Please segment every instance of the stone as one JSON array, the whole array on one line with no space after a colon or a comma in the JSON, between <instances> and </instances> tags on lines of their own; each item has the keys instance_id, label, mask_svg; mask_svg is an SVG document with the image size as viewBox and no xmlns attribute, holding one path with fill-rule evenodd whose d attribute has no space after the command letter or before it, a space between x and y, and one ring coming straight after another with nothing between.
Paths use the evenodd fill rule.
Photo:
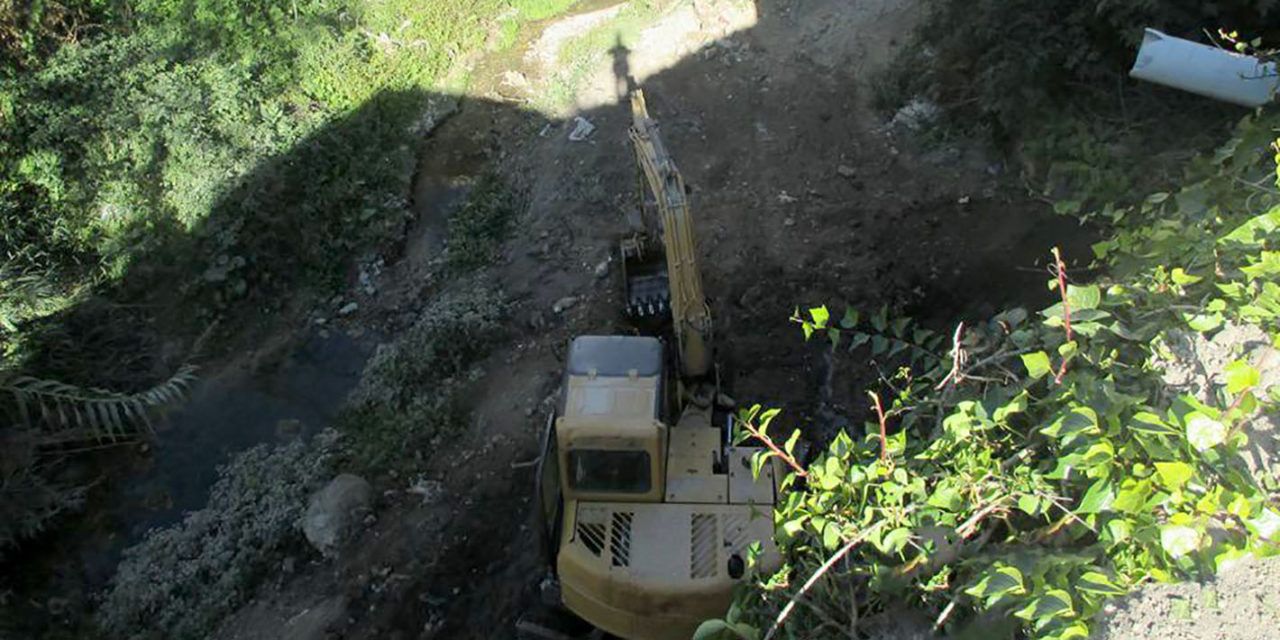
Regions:
<instances>
[{"instance_id":1,"label":"stone","mask_svg":"<svg viewBox=\"0 0 1280 640\"><path fill-rule=\"evenodd\" d=\"M578 301L578 298L574 296L566 296L561 298L554 303L552 308L555 313L560 314L576 305Z\"/></svg>"},{"instance_id":2,"label":"stone","mask_svg":"<svg viewBox=\"0 0 1280 640\"><path fill-rule=\"evenodd\" d=\"M593 271L596 278L602 279L608 275L610 268L610 259L605 259L598 263L595 267Z\"/></svg>"},{"instance_id":3,"label":"stone","mask_svg":"<svg viewBox=\"0 0 1280 640\"><path fill-rule=\"evenodd\" d=\"M348 303L342 307L338 311L338 316L347 316L357 311L359 307L358 303L353 301Z\"/></svg>"},{"instance_id":4,"label":"stone","mask_svg":"<svg viewBox=\"0 0 1280 640\"><path fill-rule=\"evenodd\" d=\"M325 556L331 556L359 530L365 516L371 512L374 495L373 489L366 480L351 474L340 474L312 496L303 519L303 532L309 543Z\"/></svg>"},{"instance_id":5,"label":"stone","mask_svg":"<svg viewBox=\"0 0 1280 640\"><path fill-rule=\"evenodd\" d=\"M842 177L847 178L851 178L855 177L857 173L855 168L845 165L839 165L837 168L837 174Z\"/></svg>"}]
</instances>

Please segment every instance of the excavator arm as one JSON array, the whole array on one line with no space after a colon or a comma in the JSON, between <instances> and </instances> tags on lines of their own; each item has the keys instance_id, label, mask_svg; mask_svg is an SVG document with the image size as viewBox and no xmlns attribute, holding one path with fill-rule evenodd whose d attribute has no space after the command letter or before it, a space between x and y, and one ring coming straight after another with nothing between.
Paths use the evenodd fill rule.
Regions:
<instances>
[{"instance_id":1,"label":"excavator arm","mask_svg":"<svg viewBox=\"0 0 1280 640\"><path fill-rule=\"evenodd\" d=\"M641 172L643 193L642 206L645 214L656 217L665 254L667 291L673 329L678 345L682 375L687 378L700 378L709 373L712 367L712 318L703 290L697 259L692 216L683 179L660 137L657 124L649 116L643 92L637 89L631 95L633 125L629 133Z\"/></svg>"}]
</instances>

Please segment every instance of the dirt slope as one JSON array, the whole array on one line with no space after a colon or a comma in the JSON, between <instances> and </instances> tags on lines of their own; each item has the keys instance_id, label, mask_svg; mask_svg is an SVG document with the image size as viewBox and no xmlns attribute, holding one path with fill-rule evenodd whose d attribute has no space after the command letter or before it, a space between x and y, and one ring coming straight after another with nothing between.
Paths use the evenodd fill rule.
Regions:
<instances>
[{"instance_id":1,"label":"dirt slope","mask_svg":"<svg viewBox=\"0 0 1280 640\"><path fill-rule=\"evenodd\" d=\"M385 497L376 522L336 563L312 562L268 586L217 634L222 638L492 638L513 636L514 619L531 600L540 571L528 522L535 440L558 379L563 348L573 335L622 331L616 265L608 263L635 195L634 169L626 138L629 113L615 99L629 72L642 87L693 192L704 278L713 305L721 360L735 372L738 401L784 407L786 420L818 438L835 426L860 425L865 409L858 389L876 373L847 357L824 358L820 346L805 347L789 317L795 306L849 303L864 309L888 303L939 324L990 313L1005 303L1039 304L1045 296L1039 261L1055 243L1085 256L1088 238L1007 183L999 163L963 146L919 156L868 110L868 75L887 60L920 13L914 2L825 0L701 0L676 4L643 30L633 49L599 61L575 90L595 132L584 142L569 141L574 119L547 115L529 107L558 80L544 52L480 62L476 93L425 142L416 193L420 220L381 277L382 298L352 318L393 336L404 314L438 291L432 280L441 226L455 191L485 167L495 167L524 189L530 204L499 263L488 270L513 303L513 338L485 364L475 387L474 428L456 442L442 442L418 478L373 478ZM408 490L415 480L438 482L428 499ZM568 297L574 304L559 314L552 306ZM829 397L820 397L822 381L831 379Z\"/></svg>"}]
</instances>

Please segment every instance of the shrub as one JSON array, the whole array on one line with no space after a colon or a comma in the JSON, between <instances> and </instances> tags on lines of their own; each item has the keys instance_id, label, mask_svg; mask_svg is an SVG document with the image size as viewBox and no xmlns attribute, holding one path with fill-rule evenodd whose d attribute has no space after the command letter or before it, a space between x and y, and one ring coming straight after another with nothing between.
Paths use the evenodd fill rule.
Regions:
<instances>
[{"instance_id":1,"label":"shrub","mask_svg":"<svg viewBox=\"0 0 1280 640\"><path fill-rule=\"evenodd\" d=\"M473 188L465 204L448 219L448 262L451 267L460 272L490 265L496 257L519 207L518 198L501 179L492 174L485 174Z\"/></svg>"},{"instance_id":2,"label":"shrub","mask_svg":"<svg viewBox=\"0 0 1280 640\"><path fill-rule=\"evenodd\" d=\"M360 468L381 472L391 469L405 471L429 456L431 439L465 428L464 402L459 393L471 381L475 365L501 336L505 305L500 293L489 286L477 283L443 294L423 310L417 322L392 343L380 346L369 362L340 419L343 432L349 435L349 449L354 462Z\"/></svg>"},{"instance_id":3,"label":"shrub","mask_svg":"<svg viewBox=\"0 0 1280 640\"><path fill-rule=\"evenodd\" d=\"M150 532L143 542L127 550L96 617L105 633L119 638L206 638L221 618L245 601L261 578L270 571L282 550L301 539L299 524L311 492L328 479L336 437L332 431L320 434L311 444L298 441L276 448L263 444L235 456L220 472L205 508L187 515L182 523Z\"/></svg>"},{"instance_id":4,"label":"shrub","mask_svg":"<svg viewBox=\"0 0 1280 640\"><path fill-rule=\"evenodd\" d=\"M1165 380L1168 346L1192 334L1251 324L1275 342L1280 336L1280 266L1271 248L1280 240L1280 192L1260 185L1280 182L1280 172L1267 151L1280 117L1245 118L1231 141L1191 163L1178 190L1152 194L1139 204L1093 213L1112 225L1113 235L1093 248L1104 273L1091 282L1068 273L1054 250L1052 287L1062 299L1033 318L1019 308L945 336L881 312L865 318L851 309L840 319L821 306L795 318L807 336L819 335L892 373L872 397L876 415L864 434L841 433L808 469L803 487L794 473L784 482L793 489L775 512L776 537L787 564L775 575L759 576L755 591L744 595L729 620L707 623L706 633L735 630L744 638L782 618L794 637L818 635L830 624L842 627L902 604L922 610L944 630L1058 639L1089 637L1089 621L1112 598L1145 581L1207 576L1249 556L1280 555L1280 510L1271 479L1250 469L1240 455L1249 448L1249 422L1276 408L1279 390L1268 387L1248 352L1211 373L1220 381L1201 397L1172 388ZM747 413L741 419L763 429L774 416ZM790 459L790 446L767 455Z\"/></svg>"}]
</instances>

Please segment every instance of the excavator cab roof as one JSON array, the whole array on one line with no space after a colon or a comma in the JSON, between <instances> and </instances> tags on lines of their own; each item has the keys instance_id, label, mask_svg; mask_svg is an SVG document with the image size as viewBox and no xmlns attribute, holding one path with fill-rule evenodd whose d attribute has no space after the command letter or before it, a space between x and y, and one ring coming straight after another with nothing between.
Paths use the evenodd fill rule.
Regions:
<instances>
[{"instance_id":1,"label":"excavator cab roof","mask_svg":"<svg viewBox=\"0 0 1280 640\"><path fill-rule=\"evenodd\" d=\"M581 336L574 339L570 347L567 365L568 374L578 376L627 377L652 377L662 373L663 358L662 344L657 338L633 336Z\"/></svg>"}]
</instances>

